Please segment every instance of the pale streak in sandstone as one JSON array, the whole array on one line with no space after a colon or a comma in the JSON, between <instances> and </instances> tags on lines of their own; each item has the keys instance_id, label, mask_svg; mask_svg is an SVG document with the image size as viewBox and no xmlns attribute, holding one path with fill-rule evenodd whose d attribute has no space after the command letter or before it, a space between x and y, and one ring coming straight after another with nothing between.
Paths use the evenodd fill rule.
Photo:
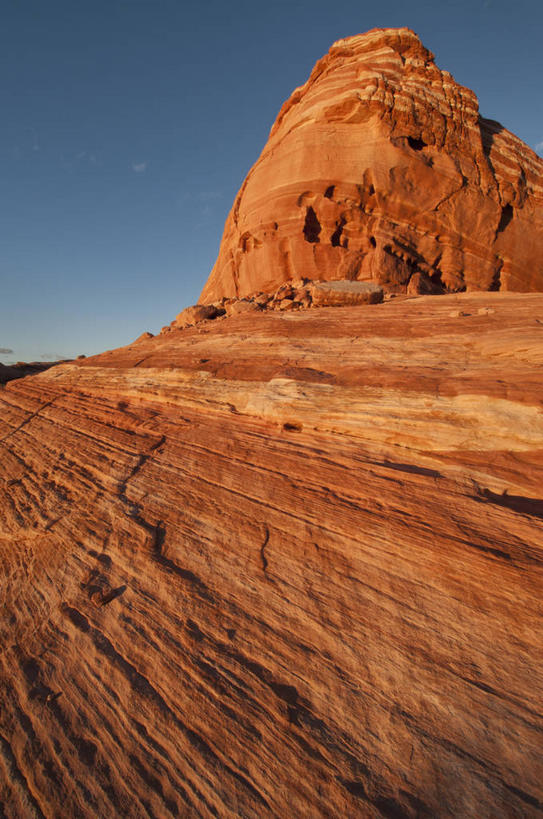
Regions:
<instances>
[{"instance_id":1,"label":"pale streak in sandstone","mask_svg":"<svg viewBox=\"0 0 543 819\"><path fill-rule=\"evenodd\" d=\"M540 816L543 812L541 619L543 294L466 294L357 307L243 315L168 334L10 384L0 391L0 595L0 803L8 817L185 816L256 817Z\"/></svg>"},{"instance_id":2,"label":"pale streak in sandstone","mask_svg":"<svg viewBox=\"0 0 543 819\"><path fill-rule=\"evenodd\" d=\"M543 287L543 161L528 146L498 123L480 117L477 96L435 65L432 55L410 29L382 29L336 42L315 67L308 80L283 105L261 155L245 179L227 220L218 259L200 297L202 304L274 289L290 279L373 279L395 292L415 292L477 290L540 291Z\"/></svg>"}]
</instances>

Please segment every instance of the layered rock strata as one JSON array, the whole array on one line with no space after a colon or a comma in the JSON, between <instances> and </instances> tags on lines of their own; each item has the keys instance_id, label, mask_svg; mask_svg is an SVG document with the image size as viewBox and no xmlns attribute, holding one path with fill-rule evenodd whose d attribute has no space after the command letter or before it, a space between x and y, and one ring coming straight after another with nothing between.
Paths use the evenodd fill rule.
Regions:
<instances>
[{"instance_id":1,"label":"layered rock strata","mask_svg":"<svg viewBox=\"0 0 543 819\"><path fill-rule=\"evenodd\" d=\"M200 299L203 303L275 290L281 284L297 278L375 280L391 292L438 292L472 290L504 290L535 291L543 289L543 162L527 145L496 122L481 117L476 96L435 65L433 57L411 30L381 29L336 42L315 67L305 85L296 89L279 113L265 148L243 183L226 223L219 256Z\"/></svg>"},{"instance_id":2,"label":"layered rock strata","mask_svg":"<svg viewBox=\"0 0 543 819\"><path fill-rule=\"evenodd\" d=\"M542 596L543 296L493 293L421 298L355 307L240 314L140 341L129 347L55 368L0 388L0 646L0 813L15 817L177 816L230 817L533 817L543 815L541 612Z\"/></svg>"}]
</instances>

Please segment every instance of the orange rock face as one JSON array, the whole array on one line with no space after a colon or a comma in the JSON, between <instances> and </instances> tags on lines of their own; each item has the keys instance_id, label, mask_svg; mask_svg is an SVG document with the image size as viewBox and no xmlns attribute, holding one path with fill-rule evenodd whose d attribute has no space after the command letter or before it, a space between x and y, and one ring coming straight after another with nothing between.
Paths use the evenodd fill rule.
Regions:
<instances>
[{"instance_id":1,"label":"orange rock face","mask_svg":"<svg viewBox=\"0 0 543 819\"><path fill-rule=\"evenodd\" d=\"M475 93L457 84L448 72L440 70L415 34L407 29L384 29L338 41L317 64L307 82L283 105L261 156L245 180L226 223L219 257L200 298L203 302L273 290L283 282L302 277L313 279L371 279L393 292L433 292L475 290L543 290L543 161L523 142L495 122L481 118Z\"/></svg>"},{"instance_id":2,"label":"orange rock face","mask_svg":"<svg viewBox=\"0 0 543 819\"><path fill-rule=\"evenodd\" d=\"M534 817L543 814L542 715L542 636L543 294L476 293L284 312L249 312L146 338L120 350L53 368L0 388L0 813L10 817L412 817Z\"/></svg>"}]
</instances>

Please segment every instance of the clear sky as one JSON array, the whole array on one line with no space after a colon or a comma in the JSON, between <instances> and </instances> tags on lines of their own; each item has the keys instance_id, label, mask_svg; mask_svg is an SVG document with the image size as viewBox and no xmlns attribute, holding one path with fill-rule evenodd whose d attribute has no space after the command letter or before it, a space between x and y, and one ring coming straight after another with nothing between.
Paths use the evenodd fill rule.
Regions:
<instances>
[{"instance_id":1,"label":"clear sky","mask_svg":"<svg viewBox=\"0 0 543 819\"><path fill-rule=\"evenodd\" d=\"M0 361L33 360L90 354L128 343L145 330L156 332L186 306L196 302L217 254L224 222L238 188L263 147L280 106L335 40L377 27L411 26L436 56L437 64L478 94L482 115L498 120L543 155L543 0L341 0L1 0L0 46L2 117L0 131Z\"/></svg>"}]
</instances>

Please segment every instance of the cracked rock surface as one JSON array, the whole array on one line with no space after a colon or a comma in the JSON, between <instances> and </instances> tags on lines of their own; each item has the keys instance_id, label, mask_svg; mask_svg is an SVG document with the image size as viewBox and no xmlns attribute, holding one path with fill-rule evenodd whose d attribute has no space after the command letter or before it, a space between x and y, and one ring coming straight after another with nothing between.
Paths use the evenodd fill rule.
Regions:
<instances>
[{"instance_id":1,"label":"cracked rock surface","mask_svg":"<svg viewBox=\"0 0 543 819\"><path fill-rule=\"evenodd\" d=\"M0 646L0 812L11 817L181 816L228 817L528 817L543 815L541 615L542 592L543 294L468 293L347 307L243 313L142 339L128 347L54 368L0 387Z\"/></svg>"}]
</instances>

